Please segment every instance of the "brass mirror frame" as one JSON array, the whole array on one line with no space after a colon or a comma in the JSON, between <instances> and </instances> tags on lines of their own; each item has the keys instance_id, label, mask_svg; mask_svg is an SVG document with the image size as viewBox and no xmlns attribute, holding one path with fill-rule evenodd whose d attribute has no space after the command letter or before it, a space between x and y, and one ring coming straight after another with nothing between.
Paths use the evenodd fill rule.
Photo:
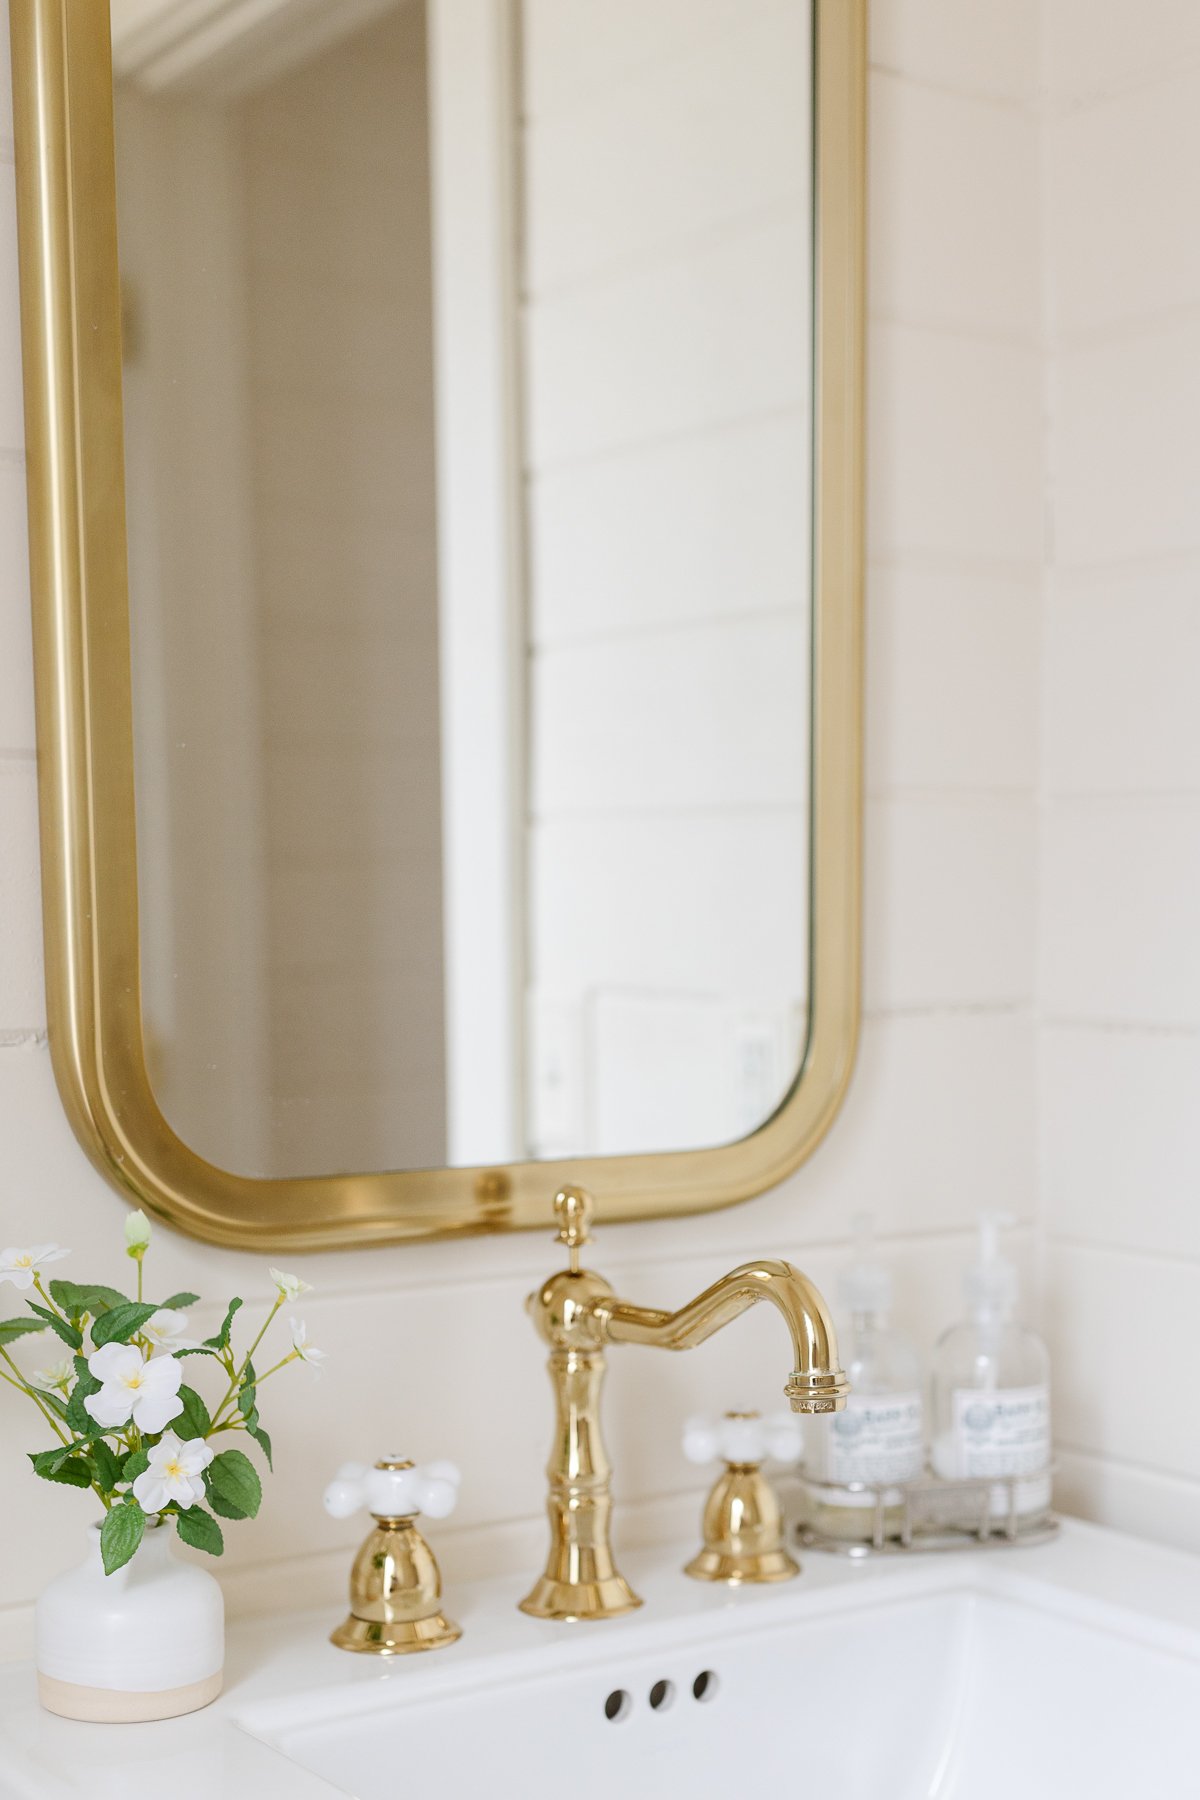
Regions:
<instances>
[{"instance_id":1,"label":"brass mirror frame","mask_svg":"<svg viewBox=\"0 0 1200 1800\"><path fill-rule=\"evenodd\" d=\"M699 1212L741 1201L781 1181L814 1149L836 1114L853 1068L859 1017L861 880L864 295L866 0L815 0L814 585L809 1037L796 1085L773 1117L747 1138L721 1148L462 1169L271 1179L241 1177L208 1164L174 1134L159 1110L147 1076L141 1009L110 26L108 0L11 0L11 16L48 1019L54 1073L74 1131L93 1162L123 1195L199 1239L241 1249L314 1250L547 1225L553 1191L568 1180L593 1189L603 1221Z\"/></svg>"}]
</instances>

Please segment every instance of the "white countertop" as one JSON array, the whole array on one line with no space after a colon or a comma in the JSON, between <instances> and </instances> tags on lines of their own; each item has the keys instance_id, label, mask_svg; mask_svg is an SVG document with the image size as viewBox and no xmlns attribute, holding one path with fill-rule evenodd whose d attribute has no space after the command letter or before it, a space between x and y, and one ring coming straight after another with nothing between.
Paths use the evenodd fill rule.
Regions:
<instances>
[{"instance_id":1,"label":"white countertop","mask_svg":"<svg viewBox=\"0 0 1200 1800\"><path fill-rule=\"evenodd\" d=\"M659 1550L626 1557L627 1571L647 1603L640 1612L597 1626L565 1626L529 1619L515 1609L528 1580L510 1578L468 1584L446 1595L446 1611L465 1628L458 1645L432 1654L384 1660L338 1652L326 1640L337 1619L326 1613L296 1613L237 1625L229 1631L225 1692L213 1707L181 1719L133 1726L89 1725L58 1719L38 1706L34 1671L28 1664L0 1669L0 1800L61 1800L80 1794L102 1800L329 1800L337 1791L249 1733L240 1722L252 1714L256 1731L312 1717L386 1707L434 1695L606 1659L615 1651L684 1639L698 1631L739 1634L800 1613L809 1617L910 1594L962 1588L1009 1595L1200 1661L1200 1559L1071 1520L1055 1541L1038 1547L876 1559L861 1563L808 1551L801 1579L781 1587L733 1591L688 1580L681 1572L682 1555Z\"/></svg>"}]
</instances>

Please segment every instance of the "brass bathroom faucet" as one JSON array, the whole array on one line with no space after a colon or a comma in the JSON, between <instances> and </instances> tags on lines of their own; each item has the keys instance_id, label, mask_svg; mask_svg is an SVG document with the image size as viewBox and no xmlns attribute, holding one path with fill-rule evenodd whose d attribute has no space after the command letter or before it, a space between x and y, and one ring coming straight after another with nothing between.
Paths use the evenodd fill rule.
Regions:
<instances>
[{"instance_id":1,"label":"brass bathroom faucet","mask_svg":"<svg viewBox=\"0 0 1200 1800\"><path fill-rule=\"evenodd\" d=\"M548 1466L551 1543L546 1569L520 1607L539 1619L578 1620L618 1616L642 1603L615 1566L610 1542L611 1472L600 1429L600 1395L608 1343L628 1343L681 1351L698 1345L758 1301L767 1300L779 1308L791 1333L794 1365L784 1390L794 1412L822 1413L842 1410L850 1387L839 1367L834 1329L821 1296L803 1274L784 1260L767 1260L741 1265L674 1313L632 1305L618 1299L604 1277L580 1267L580 1247L588 1241L593 1202L582 1188L564 1188L554 1199L559 1241L568 1247L569 1267L550 1277L525 1303L538 1331L550 1347L549 1369L557 1410L553 1448Z\"/></svg>"}]
</instances>

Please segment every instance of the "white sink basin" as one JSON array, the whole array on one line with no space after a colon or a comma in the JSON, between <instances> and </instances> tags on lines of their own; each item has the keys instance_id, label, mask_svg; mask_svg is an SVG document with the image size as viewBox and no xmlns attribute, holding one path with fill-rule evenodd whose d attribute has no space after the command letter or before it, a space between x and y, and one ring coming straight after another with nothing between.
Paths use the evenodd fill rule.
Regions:
<instances>
[{"instance_id":1,"label":"white sink basin","mask_svg":"<svg viewBox=\"0 0 1200 1800\"><path fill-rule=\"evenodd\" d=\"M226 1695L206 1712L153 1726L82 1726L39 1711L29 1667L0 1669L0 1800L121 1800L160 1793L176 1800L396 1800L399 1795L454 1800L729 1799L759 1792L827 1800L1193 1800L1200 1795L1200 1559L1071 1522L1057 1541L1038 1548L849 1563L810 1552L801 1578L783 1587L732 1594L682 1577L683 1548L624 1559L647 1604L639 1613L600 1625L558 1626L528 1619L514 1609L528 1577L452 1587L446 1602L465 1634L450 1650L388 1662L342 1654L326 1642L337 1611L263 1620L231 1631ZM650 1694L670 1683L669 1703L654 1709Z\"/></svg>"},{"instance_id":2,"label":"white sink basin","mask_svg":"<svg viewBox=\"0 0 1200 1800\"><path fill-rule=\"evenodd\" d=\"M1126 1800L1132 1795L1168 1800L1200 1794L1200 1579L1195 1561L1135 1545L1115 1583L1112 1536L1078 1528L1045 1549L849 1566L810 1554L805 1576L785 1590L725 1597L664 1572L642 1584L655 1605L628 1621L573 1627L535 1625L517 1616L497 1623L497 1642L454 1668L449 1656L321 1706L315 1699L247 1710L241 1723L293 1761L359 1800L387 1800L413 1790L459 1800L485 1793L528 1800L685 1794L692 1800L752 1792L803 1792L831 1800ZM1195 1615L1161 1618L1165 1568L1178 1562L1189 1574Z\"/></svg>"}]
</instances>

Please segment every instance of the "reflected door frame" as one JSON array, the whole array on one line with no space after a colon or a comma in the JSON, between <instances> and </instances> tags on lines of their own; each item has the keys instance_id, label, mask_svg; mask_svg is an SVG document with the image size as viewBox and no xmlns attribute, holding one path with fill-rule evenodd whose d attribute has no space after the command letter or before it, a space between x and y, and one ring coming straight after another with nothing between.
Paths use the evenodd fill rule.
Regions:
<instances>
[{"instance_id":1,"label":"reflected door frame","mask_svg":"<svg viewBox=\"0 0 1200 1800\"><path fill-rule=\"evenodd\" d=\"M525 718L525 592L521 487L516 43L514 0L428 0L436 388L447 1128L447 1161L460 1166L521 1159L525 1150Z\"/></svg>"}]
</instances>

